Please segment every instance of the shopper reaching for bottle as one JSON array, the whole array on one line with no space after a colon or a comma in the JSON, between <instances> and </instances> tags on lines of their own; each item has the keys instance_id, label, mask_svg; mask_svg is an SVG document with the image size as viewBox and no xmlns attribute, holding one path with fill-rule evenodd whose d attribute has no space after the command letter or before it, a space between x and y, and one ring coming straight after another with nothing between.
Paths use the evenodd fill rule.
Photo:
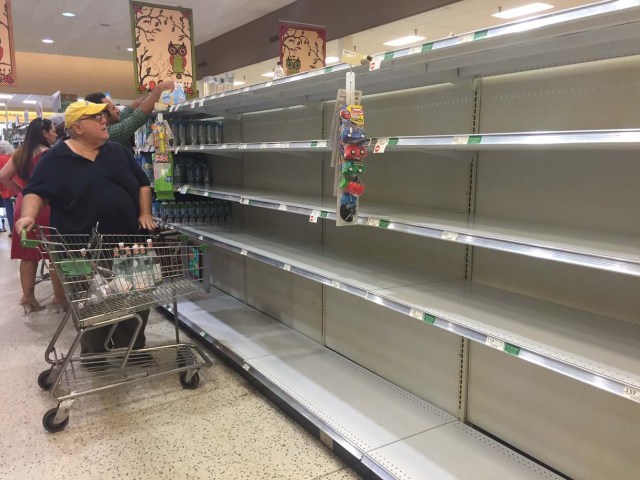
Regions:
<instances>
[{"instance_id":1,"label":"shopper reaching for bottle","mask_svg":"<svg viewBox=\"0 0 640 480\"><path fill-rule=\"evenodd\" d=\"M107 121L109 136L110 140L121 144L128 148L131 152L133 151L129 143L129 139L133 136L137 129L146 124L147 120L152 114L156 103L159 101L163 91L174 91L175 85L173 81L169 80L158 83L154 89L147 95L141 97L133 102L131 106L124 107L122 111L103 93L95 93L89 94L84 97L85 101L93 102L98 104L105 103L108 105L107 112L108 114Z\"/></svg>"},{"instance_id":2,"label":"shopper reaching for bottle","mask_svg":"<svg viewBox=\"0 0 640 480\"><path fill-rule=\"evenodd\" d=\"M40 161L43 155L56 140L55 130L51 121L47 119L35 118L27 128L23 144L16 150L11 159L0 171L0 182L6 187L14 191L20 192L33 173L35 168ZM35 283L38 264L41 258L40 250L23 248L20 244L20 235L14 235L12 239L11 252L11 259L20 259L20 277L23 293L20 303L26 312L43 310L45 307L38 302L35 296ZM65 305L64 293L56 277L52 274L52 281L54 288L54 305ZM37 224L45 226L49 225L49 208L43 208L37 217ZM21 206L23 202L23 194L19 193L16 200L15 211L16 223L21 218ZM30 236L35 239L35 231Z\"/></svg>"},{"instance_id":3,"label":"shopper reaching for bottle","mask_svg":"<svg viewBox=\"0 0 640 480\"><path fill-rule=\"evenodd\" d=\"M15 229L18 233L24 229L31 230L36 223L36 217L46 204L51 205L51 226L57 228L61 234L77 234L88 235L98 221L100 234L138 235L140 227L153 230L157 227L151 216L151 191L148 178L131 154L120 144L108 141L108 135L105 110L109 107L106 103L96 104L85 101L72 103L65 111L65 124L71 139L58 143L46 154L38 165L23 192L22 218L16 221ZM109 331L109 326L86 332L82 339L82 353L96 353L104 351L104 343ZM134 334L137 324L136 320L127 320L119 324L112 338L116 347L126 347ZM139 313L143 319L143 325L134 345L136 349L143 347L145 342L144 329L149 311Z\"/></svg>"}]
</instances>

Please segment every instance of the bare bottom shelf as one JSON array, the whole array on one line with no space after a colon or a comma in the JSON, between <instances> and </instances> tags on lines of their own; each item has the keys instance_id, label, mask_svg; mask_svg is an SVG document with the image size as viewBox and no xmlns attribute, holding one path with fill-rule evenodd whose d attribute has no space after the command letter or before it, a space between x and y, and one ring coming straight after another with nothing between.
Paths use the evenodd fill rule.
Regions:
<instances>
[{"instance_id":1,"label":"bare bottom shelf","mask_svg":"<svg viewBox=\"0 0 640 480\"><path fill-rule=\"evenodd\" d=\"M222 349L248 373L303 415L365 466L369 470L382 478L413 479L435 478L450 480L493 480L497 478L530 479L556 479L560 477L493 440L459 422L449 414L392 384L334 352L321 346L282 324L215 289L212 297L192 302L186 301L179 304L180 320L210 344Z\"/></svg>"}]
</instances>

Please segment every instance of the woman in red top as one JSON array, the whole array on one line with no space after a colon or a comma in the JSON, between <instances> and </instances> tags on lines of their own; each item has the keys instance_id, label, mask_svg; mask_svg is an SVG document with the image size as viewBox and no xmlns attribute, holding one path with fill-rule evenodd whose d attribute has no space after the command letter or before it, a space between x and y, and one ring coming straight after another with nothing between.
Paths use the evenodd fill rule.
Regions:
<instances>
[{"instance_id":1,"label":"woman in red top","mask_svg":"<svg viewBox=\"0 0 640 480\"><path fill-rule=\"evenodd\" d=\"M2 203L0 206L4 206L9 225L7 229L9 237L11 237L14 223L14 214L13 216L14 208L11 198L19 193L19 191L14 191L6 187L0 182L0 194L2 198ZM0 141L0 169L2 169L9 161L14 152L12 144L6 141Z\"/></svg>"},{"instance_id":2,"label":"woman in red top","mask_svg":"<svg viewBox=\"0 0 640 480\"><path fill-rule=\"evenodd\" d=\"M31 176L36 165L45 151L55 142L57 138L54 127L51 121L47 119L36 118L29 125L26 131L23 144L16 150L12 158L0 171L0 183L13 190L21 191ZM23 293L20 303L26 312L43 310L45 307L38 302L35 297L35 281L38 263L41 257L39 249L28 249L20 246L20 235L12 236L11 259L20 259L20 277ZM52 281L54 288L54 304L65 305L64 294L58 282L52 277ZM45 207L37 219L37 225L49 225L49 207ZM19 220L22 200L21 192L17 198L15 208L15 220ZM30 237L35 238L35 232L31 232Z\"/></svg>"}]
</instances>

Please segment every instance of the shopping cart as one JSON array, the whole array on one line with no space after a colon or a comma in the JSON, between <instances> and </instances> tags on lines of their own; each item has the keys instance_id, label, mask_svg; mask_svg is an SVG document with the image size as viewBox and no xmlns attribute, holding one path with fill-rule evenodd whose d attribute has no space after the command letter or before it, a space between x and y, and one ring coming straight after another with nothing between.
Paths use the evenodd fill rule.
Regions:
<instances>
[{"instance_id":1,"label":"shopping cart","mask_svg":"<svg viewBox=\"0 0 640 480\"><path fill-rule=\"evenodd\" d=\"M196 389L199 383L198 369L213 364L200 346L179 341L177 300L205 294L209 288L204 246L189 244L187 239L173 232L166 232L152 238L139 235L100 235L96 230L90 235L64 235L50 227L36 227L38 240L27 239L25 231L22 236L23 247L41 248L48 257L62 283L69 307L46 350L45 359L52 366L38 376L38 385L52 394L59 404L45 413L42 423L47 431L58 432L68 425L70 408L76 398L90 394L172 373L179 373L179 380L184 389ZM133 348L143 323L140 313L153 307L162 306L172 303L175 327L175 343L138 349ZM87 333L102 327L110 327L104 344L105 352L90 354L77 354L76 350ZM127 346L116 348L113 343L113 335L120 322L134 319L135 330ZM77 333L66 354L55 346L70 317Z\"/></svg>"}]
</instances>

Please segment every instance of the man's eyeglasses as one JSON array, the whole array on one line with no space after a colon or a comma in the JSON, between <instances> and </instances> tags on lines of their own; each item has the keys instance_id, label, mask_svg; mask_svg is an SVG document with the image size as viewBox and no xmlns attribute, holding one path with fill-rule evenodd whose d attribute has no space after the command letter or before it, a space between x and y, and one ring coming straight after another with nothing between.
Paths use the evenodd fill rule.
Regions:
<instances>
[{"instance_id":1,"label":"man's eyeglasses","mask_svg":"<svg viewBox=\"0 0 640 480\"><path fill-rule=\"evenodd\" d=\"M106 119L108 115L107 112L101 112L94 115L87 116L83 117L82 117L77 121L86 120L93 120L97 122L100 122Z\"/></svg>"}]
</instances>

